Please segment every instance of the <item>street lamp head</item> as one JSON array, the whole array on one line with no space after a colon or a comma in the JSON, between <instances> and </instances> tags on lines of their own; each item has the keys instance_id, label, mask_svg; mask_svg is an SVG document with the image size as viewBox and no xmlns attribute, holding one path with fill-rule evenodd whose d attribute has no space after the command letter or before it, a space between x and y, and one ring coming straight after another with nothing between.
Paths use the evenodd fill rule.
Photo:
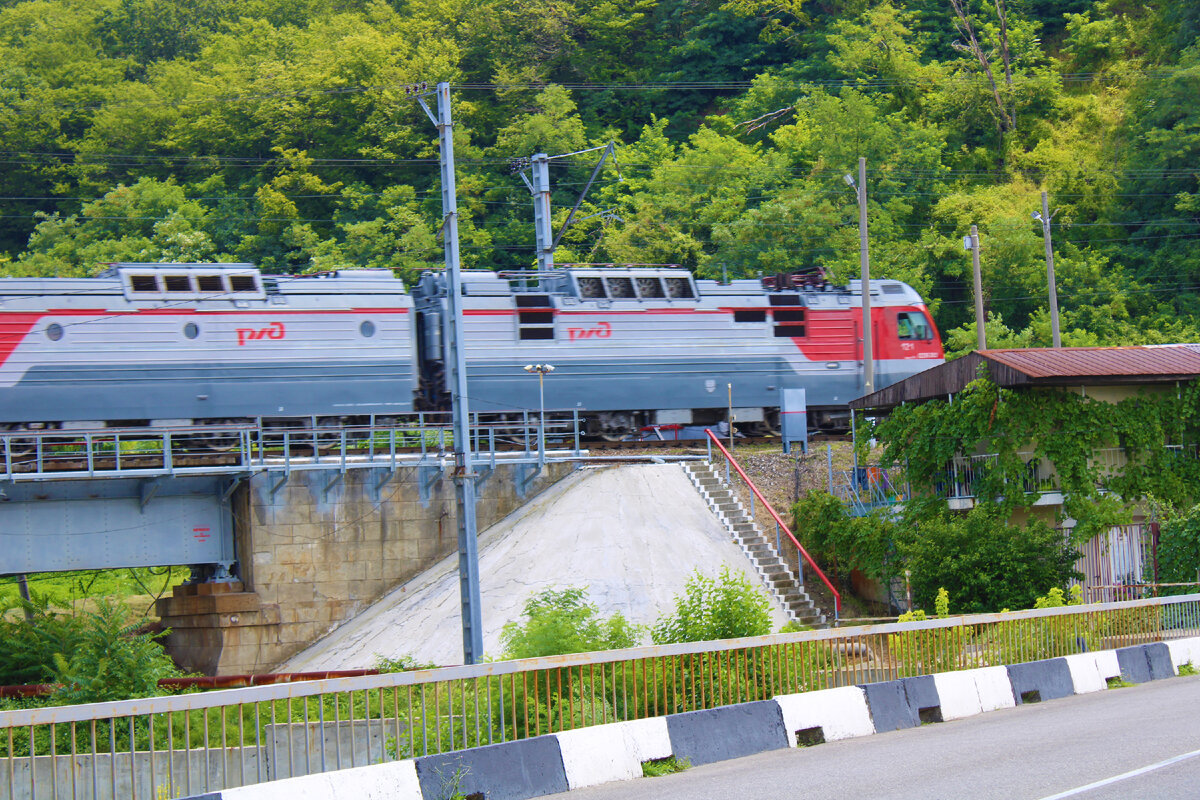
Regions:
<instances>
[{"instance_id":1,"label":"street lamp head","mask_svg":"<svg viewBox=\"0 0 1200 800\"><path fill-rule=\"evenodd\" d=\"M855 181L851 174L844 174L843 179L847 186L855 189Z\"/></svg>"},{"instance_id":2,"label":"street lamp head","mask_svg":"<svg viewBox=\"0 0 1200 800\"><path fill-rule=\"evenodd\" d=\"M1042 217L1039 211L1034 211L1031 215L1034 220L1038 221L1042 221Z\"/></svg>"}]
</instances>

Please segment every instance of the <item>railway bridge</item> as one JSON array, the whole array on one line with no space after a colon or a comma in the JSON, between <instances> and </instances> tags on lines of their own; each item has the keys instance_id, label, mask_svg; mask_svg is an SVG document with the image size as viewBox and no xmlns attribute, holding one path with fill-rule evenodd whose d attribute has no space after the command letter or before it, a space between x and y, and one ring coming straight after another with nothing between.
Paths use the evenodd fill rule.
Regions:
<instances>
[{"instance_id":1,"label":"railway bridge","mask_svg":"<svg viewBox=\"0 0 1200 800\"><path fill-rule=\"evenodd\" d=\"M217 675L266 672L403 581L455 550L457 537L451 430L443 421L417 416L412 421L350 428L309 427L272 430L257 424L184 428L152 428L8 433L0 436L0 574L139 566L190 565L193 578L158 603L158 613L171 632L164 643L183 669ZM580 457L577 418L547 413L546 438L539 440L537 422L528 417L503 425L475 423L472 427L480 528L498 521L532 495L572 470Z\"/></svg>"}]
</instances>

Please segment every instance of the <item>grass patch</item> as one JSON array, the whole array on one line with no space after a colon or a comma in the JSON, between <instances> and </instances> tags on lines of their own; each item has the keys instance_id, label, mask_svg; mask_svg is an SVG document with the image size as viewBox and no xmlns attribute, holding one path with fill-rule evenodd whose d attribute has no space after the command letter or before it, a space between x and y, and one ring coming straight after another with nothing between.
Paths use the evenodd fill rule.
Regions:
<instances>
[{"instance_id":1,"label":"grass patch","mask_svg":"<svg viewBox=\"0 0 1200 800\"><path fill-rule=\"evenodd\" d=\"M1178 676L1192 676L1200 674L1197 669L1192 663L1191 660L1180 665L1178 669Z\"/></svg>"},{"instance_id":2,"label":"grass patch","mask_svg":"<svg viewBox=\"0 0 1200 800\"><path fill-rule=\"evenodd\" d=\"M687 759L679 759L672 756L666 758L649 760L642 763L643 777L657 777L684 771L692 766Z\"/></svg>"},{"instance_id":3,"label":"grass patch","mask_svg":"<svg viewBox=\"0 0 1200 800\"><path fill-rule=\"evenodd\" d=\"M1115 676L1113 677L1107 678L1107 689L1127 688L1137 685L1134 683L1126 680L1121 676Z\"/></svg>"}]
</instances>

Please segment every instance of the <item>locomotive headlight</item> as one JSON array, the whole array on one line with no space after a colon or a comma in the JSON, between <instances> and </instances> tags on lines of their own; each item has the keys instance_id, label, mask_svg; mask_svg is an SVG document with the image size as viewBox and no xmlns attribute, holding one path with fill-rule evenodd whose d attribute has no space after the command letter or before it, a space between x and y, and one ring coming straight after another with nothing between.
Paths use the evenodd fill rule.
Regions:
<instances>
[{"instance_id":1,"label":"locomotive headlight","mask_svg":"<svg viewBox=\"0 0 1200 800\"><path fill-rule=\"evenodd\" d=\"M840 362L829 361L825 365L827 369L838 369L840 366Z\"/></svg>"}]
</instances>

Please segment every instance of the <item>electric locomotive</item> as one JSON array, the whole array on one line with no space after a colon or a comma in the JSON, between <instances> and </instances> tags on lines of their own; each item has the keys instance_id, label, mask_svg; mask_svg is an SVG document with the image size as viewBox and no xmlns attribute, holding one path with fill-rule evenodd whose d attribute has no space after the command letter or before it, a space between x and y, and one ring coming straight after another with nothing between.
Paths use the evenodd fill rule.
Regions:
<instances>
[{"instance_id":1,"label":"electric locomotive","mask_svg":"<svg viewBox=\"0 0 1200 800\"><path fill-rule=\"evenodd\" d=\"M740 428L754 433L777 432L786 389L805 388L809 427L843 431L848 423L847 403L864 393L860 282L842 288L828 284L820 273L729 281L696 280L687 269L568 265L548 273L499 273L469 270L462 273L463 333L470 409L478 413L537 408L539 386L522 369L526 363L551 363L556 370L543 381L546 409L580 409L591 435L614 440L626 438L645 425L705 425L726 419L731 410ZM884 280L871 283L873 348L877 388L892 383L943 361L942 343L920 296L904 282ZM446 408L444 322L447 313L445 273L428 272L413 289L423 408Z\"/></svg>"},{"instance_id":2,"label":"electric locomotive","mask_svg":"<svg viewBox=\"0 0 1200 800\"><path fill-rule=\"evenodd\" d=\"M286 425L301 417L319 425L333 425L348 417L411 413L417 370L412 332L412 298L389 270L340 271L320 276L267 276L250 264L148 264L118 263L94 278L0 278L0 430L94 428L110 426L179 426L260 418Z\"/></svg>"},{"instance_id":3,"label":"electric locomotive","mask_svg":"<svg viewBox=\"0 0 1200 800\"><path fill-rule=\"evenodd\" d=\"M313 425L319 427L388 421L414 411L448 409L446 274L426 272L410 293L389 270L345 270L313 276L269 276L248 264L119 264L94 278L0 278L0 430L198 425L259 419L267 426ZM499 417L539 408L539 385L522 368L531 362L556 366L543 382L545 409L579 409L591 435L619 440L650 424L713 424L732 412L740 427L753 432L777 431L786 389L805 388L810 428L844 428L848 402L863 393L861 293L857 282L837 288L815 274L729 281L697 280L685 269L576 265L545 273L463 272L464 345L471 412ZM941 342L919 294L903 283L882 279L871 284L873 347L878 388L942 361Z\"/></svg>"}]
</instances>

